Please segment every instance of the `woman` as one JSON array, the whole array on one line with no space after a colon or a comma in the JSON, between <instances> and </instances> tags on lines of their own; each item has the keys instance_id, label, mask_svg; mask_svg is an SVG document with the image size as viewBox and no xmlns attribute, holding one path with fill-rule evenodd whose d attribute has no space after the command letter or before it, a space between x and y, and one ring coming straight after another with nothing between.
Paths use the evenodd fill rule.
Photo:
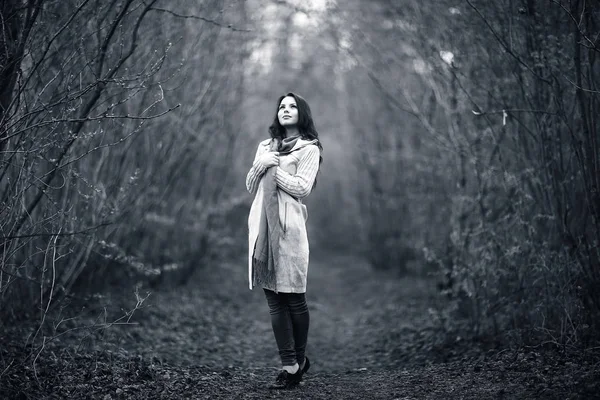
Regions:
<instances>
[{"instance_id":1,"label":"woman","mask_svg":"<svg viewBox=\"0 0 600 400\"><path fill-rule=\"evenodd\" d=\"M289 93L279 98L276 115L269 131L271 138L259 143L254 162L247 175L246 185L249 192L255 194L248 218L249 236L249 287L261 286L264 290L270 311L272 326L282 364L282 370L276 378L276 387L286 388L299 383L311 365L305 354L309 325L309 313L305 298L309 253L309 247L306 228L307 210L301 200L313 190L321 161L322 150L307 102L297 94Z\"/></svg>"}]
</instances>

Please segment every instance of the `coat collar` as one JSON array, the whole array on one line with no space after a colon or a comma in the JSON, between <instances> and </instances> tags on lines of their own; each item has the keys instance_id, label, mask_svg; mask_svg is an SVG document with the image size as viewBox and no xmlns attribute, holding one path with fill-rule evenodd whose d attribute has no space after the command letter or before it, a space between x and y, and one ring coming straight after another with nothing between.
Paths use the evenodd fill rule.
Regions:
<instances>
[{"instance_id":1,"label":"coat collar","mask_svg":"<svg viewBox=\"0 0 600 400\"><path fill-rule=\"evenodd\" d=\"M315 144L319 141L315 139L311 140L299 139L294 146L291 151L295 151L312 144ZM271 141L271 139L266 139L261 142L261 145L268 147Z\"/></svg>"}]
</instances>

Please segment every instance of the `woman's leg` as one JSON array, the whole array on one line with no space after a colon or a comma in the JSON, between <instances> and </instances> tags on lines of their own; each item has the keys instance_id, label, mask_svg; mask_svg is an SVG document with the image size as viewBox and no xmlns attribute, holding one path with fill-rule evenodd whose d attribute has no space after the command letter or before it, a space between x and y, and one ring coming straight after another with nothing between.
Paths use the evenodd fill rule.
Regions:
<instances>
[{"instance_id":1,"label":"woman's leg","mask_svg":"<svg viewBox=\"0 0 600 400\"><path fill-rule=\"evenodd\" d=\"M282 363L283 366L294 366L296 363L296 353L294 347L294 336L292 323L286 297L281 293L276 293L268 289L264 289L270 311L272 327Z\"/></svg>"},{"instance_id":2,"label":"woman's leg","mask_svg":"<svg viewBox=\"0 0 600 400\"><path fill-rule=\"evenodd\" d=\"M310 320L309 312L304 293L287 293L286 296L293 329L293 334L295 346L295 355L298 363L302 368L304 361Z\"/></svg>"}]
</instances>

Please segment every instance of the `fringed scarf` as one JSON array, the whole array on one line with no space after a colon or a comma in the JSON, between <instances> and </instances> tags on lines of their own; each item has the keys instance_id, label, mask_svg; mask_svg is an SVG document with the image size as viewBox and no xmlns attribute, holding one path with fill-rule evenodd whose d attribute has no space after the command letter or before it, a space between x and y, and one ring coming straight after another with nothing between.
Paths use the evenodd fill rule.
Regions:
<instances>
[{"instance_id":1,"label":"fringed scarf","mask_svg":"<svg viewBox=\"0 0 600 400\"><path fill-rule=\"evenodd\" d=\"M279 256L279 241L281 234L281 228L279 220L278 190L275 178L276 171L276 167L271 167L265 173L263 177L263 199L260 220L258 226L258 235L256 240L252 259L253 281L253 286L261 286L270 290L277 291L277 278L276 273ZM270 147L270 151L277 151L281 155L289 154L300 137L298 136L283 139L283 141L272 139Z\"/></svg>"}]
</instances>

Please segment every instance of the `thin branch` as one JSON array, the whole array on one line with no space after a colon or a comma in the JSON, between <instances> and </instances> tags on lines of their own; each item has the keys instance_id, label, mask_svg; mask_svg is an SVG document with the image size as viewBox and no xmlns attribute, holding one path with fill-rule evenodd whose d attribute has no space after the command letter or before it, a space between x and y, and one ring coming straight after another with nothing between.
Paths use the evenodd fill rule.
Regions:
<instances>
[{"instance_id":1,"label":"thin branch","mask_svg":"<svg viewBox=\"0 0 600 400\"><path fill-rule=\"evenodd\" d=\"M362 67L364 68L369 78L372 82L382 93L396 108L418 118L419 114L412 109L410 109L400 103L396 97L392 94L389 91L373 71L371 68L366 65L354 51L347 47L343 47L342 50L343 50ZM381 54L380 50L373 46L372 46L374 50ZM367 43L367 39L363 36L364 42L370 45L372 45L371 43Z\"/></svg>"},{"instance_id":2,"label":"thin branch","mask_svg":"<svg viewBox=\"0 0 600 400\"><path fill-rule=\"evenodd\" d=\"M15 359L12 359L5 369L0 374L0 380L4 374L5 375L8 370L12 365L13 364Z\"/></svg>"},{"instance_id":3,"label":"thin branch","mask_svg":"<svg viewBox=\"0 0 600 400\"><path fill-rule=\"evenodd\" d=\"M586 41L590 43L591 46L584 46L595 51L600 52L600 49L597 48L595 42L588 38L581 29L580 27L581 23L581 20L577 21L571 12L560 2L556 0L550 0L551 2L560 6L567 14L577 27L581 35ZM583 17L583 13L582 11L582 15Z\"/></svg>"},{"instance_id":4,"label":"thin branch","mask_svg":"<svg viewBox=\"0 0 600 400\"><path fill-rule=\"evenodd\" d=\"M485 111L480 111L472 110L472 113L477 116L487 115L492 114L517 113L537 113L551 115L558 115L558 113L541 110L527 109L501 109L503 110Z\"/></svg>"},{"instance_id":5,"label":"thin branch","mask_svg":"<svg viewBox=\"0 0 600 400\"><path fill-rule=\"evenodd\" d=\"M467 4L479 15L481 19L485 24L500 44L504 50L514 58L517 62L523 66L528 70L536 77L546 83L551 85L551 83L548 79L544 78L537 73L528 65L506 45L504 41L498 34L478 8L474 6L470 0L466 0Z\"/></svg>"},{"instance_id":6,"label":"thin branch","mask_svg":"<svg viewBox=\"0 0 600 400\"><path fill-rule=\"evenodd\" d=\"M577 89L582 91L585 92L595 94L600 94L600 91L589 89L584 88L579 85L576 83L570 80L567 76L563 74L563 77L572 85Z\"/></svg>"},{"instance_id":7,"label":"thin branch","mask_svg":"<svg viewBox=\"0 0 600 400\"><path fill-rule=\"evenodd\" d=\"M91 149L77 157L66 162L59 167L64 169L64 167L77 161L81 159L92 152L103 148L112 147L122 143L135 134L139 132L144 121L141 121L137 129L133 130L132 132L125 136L114 142L103 145L97 146ZM177 106L160 114L163 115L180 106ZM141 119L147 119L146 117Z\"/></svg>"},{"instance_id":8,"label":"thin branch","mask_svg":"<svg viewBox=\"0 0 600 400\"><path fill-rule=\"evenodd\" d=\"M97 230L99 228L106 226L114 225L116 222L106 222L101 224L78 231L72 232L67 232L61 233L60 231L57 233L36 233L24 235L6 236L1 237L7 240L2 244L5 245L8 240L19 239L25 238L42 237L48 237L46 236L55 237L59 237L72 236L76 235L85 234L89 232Z\"/></svg>"},{"instance_id":9,"label":"thin branch","mask_svg":"<svg viewBox=\"0 0 600 400\"><path fill-rule=\"evenodd\" d=\"M65 23L57 30L53 36L47 43L47 45L42 54L38 62L34 66L30 72L29 76L22 86L26 87L34 75L35 72L46 59L46 55L47 55L52 45L57 38L61 33L65 31L79 13L86 5L90 0L84 0L80 5L73 13Z\"/></svg>"},{"instance_id":10,"label":"thin branch","mask_svg":"<svg viewBox=\"0 0 600 400\"><path fill-rule=\"evenodd\" d=\"M219 27L229 29L233 31L242 32L252 32L252 30L248 29L235 28L230 24L224 25L214 20L204 17L193 15L185 15L179 14L170 10L165 9L161 8L153 7L149 10L152 10L169 14L179 18L190 19L194 19L201 20Z\"/></svg>"},{"instance_id":11,"label":"thin branch","mask_svg":"<svg viewBox=\"0 0 600 400\"><path fill-rule=\"evenodd\" d=\"M146 117L142 116L126 114L124 115L115 115L103 114L79 118L59 118L40 122L34 125L29 126L19 130L4 139L8 140L9 138L35 128L39 128L58 123L82 123L92 121L110 119L121 119L144 120L156 119L180 107L182 104L178 104L158 114L147 116Z\"/></svg>"}]
</instances>

